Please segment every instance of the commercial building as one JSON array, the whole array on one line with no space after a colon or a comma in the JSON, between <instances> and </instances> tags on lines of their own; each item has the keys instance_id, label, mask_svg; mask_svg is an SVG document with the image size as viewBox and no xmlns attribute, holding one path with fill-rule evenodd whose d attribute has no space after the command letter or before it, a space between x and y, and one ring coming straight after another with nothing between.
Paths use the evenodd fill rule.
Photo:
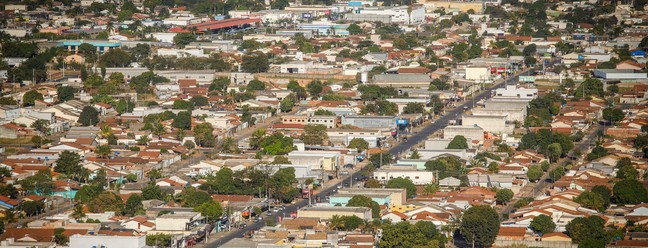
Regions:
<instances>
[{"instance_id":1,"label":"commercial building","mask_svg":"<svg viewBox=\"0 0 648 248\"><path fill-rule=\"evenodd\" d=\"M342 116L341 123L343 125L350 125L355 126L360 128L373 129L391 130L396 128L396 124L397 116L365 116L348 115Z\"/></svg>"},{"instance_id":2,"label":"commercial building","mask_svg":"<svg viewBox=\"0 0 648 248\"><path fill-rule=\"evenodd\" d=\"M369 148L377 147L377 141L379 138L383 138L388 134L380 130L372 129L327 129L327 134L329 138L329 142L336 144L342 144L346 147L353 138L359 138L363 139L369 143Z\"/></svg>"},{"instance_id":3,"label":"commercial building","mask_svg":"<svg viewBox=\"0 0 648 248\"><path fill-rule=\"evenodd\" d=\"M398 6L396 7L367 7L354 10L351 14L347 15L346 19L350 21L365 22L369 22L380 21L386 23L401 23L410 24L423 23L425 19L425 9L421 6Z\"/></svg>"},{"instance_id":4,"label":"commercial building","mask_svg":"<svg viewBox=\"0 0 648 248\"><path fill-rule=\"evenodd\" d=\"M155 230L150 230L149 233L161 233L186 234L190 234L193 229L199 225L204 224L205 220L201 213L193 212L172 212L158 216L155 220Z\"/></svg>"},{"instance_id":5,"label":"commercial building","mask_svg":"<svg viewBox=\"0 0 648 248\"><path fill-rule=\"evenodd\" d=\"M305 207L298 210L297 216L300 218L317 218L321 220L329 220L333 218L333 216L356 216L364 220L372 220L372 212L370 208L364 207L343 207L339 206L335 207L323 206L313 206L311 207Z\"/></svg>"},{"instance_id":6,"label":"commercial building","mask_svg":"<svg viewBox=\"0 0 648 248\"><path fill-rule=\"evenodd\" d=\"M633 70L606 69L605 69L595 69L594 72L594 76L604 79L611 80L630 80L647 79L648 77L647 73L643 72L636 72Z\"/></svg>"},{"instance_id":7,"label":"commercial building","mask_svg":"<svg viewBox=\"0 0 648 248\"><path fill-rule=\"evenodd\" d=\"M509 134L513 133L514 125L507 124L507 116L503 115L486 115L482 116L472 115L462 115L462 126L478 126L484 129L484 131L493 133L498 134Z\"/></svg>"},{"instance_id":8,"label":"commercial building","mask_svg":"<svg viewBox=\"0 0 648 248\"><path fill-rule=\"evenodd\" d=\"M340 168L340 160L341 152L337 151L293 151L288 154L288 160L293 164L300 164L311 165L313 169L317 168L322 169L326 171L333 171Z\"/></svg>"},{"instance_id":9,"label":"commercial building","mask_svg":"<svg viewBox=\"0 0 648 248\"><path fill-rule=\"evenodd\" d=\"M495 90L495 96L499 98L513 98L526 99L531 100L537 98L538 94L538 89L535 89L519 88L515 85L507 85L503 88L499 88Z\"/></svg>"},{"instance_id":10,"label":"commercial building","mask_svg":"<svg viewBox=\"0 0 648 248\"><path fill-rule=\"evenodd\" d=\"M434 178L433 172L430 171L418 170L416 165L406 166L402 165L400 166L392 166L382 167L374 171L373 178L383 183L395 178L404 178L409 179L416 185L423 185L428 184L433 182Z\"/></svg>"},{"instance_id":11,"label":"commercial building","mask_svg":"<svg viewBox=\"0 0 648 248\"><path fill-rule=\"evenodd\" d=\"M482 141L484 140L484 129L478 126L448 126L443 129L443 139L452 140L455 136L460 135L464 136L466 139Z\"/></svg>"},{"instance_id":12,"label":"commercial building","mask_svg":"<svg viewBox=\"0 0 648 248\"><path fill-rule=\"evenodd\" d=\"M343 188L339 189L337 194L330 196L329 204L333 206L339 204L345 206L352 197L357 195L361 195L370 197L380 205L392 206L405 204L407 196L405 189L369 188Z\"/></svg>"}]
</instances>

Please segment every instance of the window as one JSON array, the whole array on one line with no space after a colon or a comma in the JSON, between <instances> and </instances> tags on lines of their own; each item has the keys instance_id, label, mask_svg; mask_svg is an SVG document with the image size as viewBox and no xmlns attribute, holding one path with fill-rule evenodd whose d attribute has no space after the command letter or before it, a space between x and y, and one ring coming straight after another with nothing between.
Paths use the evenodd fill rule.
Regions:
<instances>
[{"instance_id":1,"label":"window","mask_svg":"<svg viewBox=\"0 0 648 248\"><path fill-rule=\"evenodd\" d=\"M415 176L415 179L419 179L419 176Z\"/></svg>"}]
</instances>

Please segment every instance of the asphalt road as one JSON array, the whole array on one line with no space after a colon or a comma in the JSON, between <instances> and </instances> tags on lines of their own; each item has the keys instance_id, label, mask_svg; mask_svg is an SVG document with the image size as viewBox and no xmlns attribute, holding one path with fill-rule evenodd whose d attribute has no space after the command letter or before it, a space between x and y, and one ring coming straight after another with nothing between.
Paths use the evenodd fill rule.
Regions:
<instances>
[{"instance_id":1,"label":"asphalt road","mask_svg":"<svg viewBox=\"0 0 648 248\"><path fill-rule=\"evenodd\" d=\"M449 111L444 115L418 132L410 135L407 141L399 144L391 148L389 152L395 156L413 147L426 139L430 135L448 125L449 120L456 119L463 113L464 107L471 110L473 102L471 98L467 98L465 102L454 109ZM249 225L243 229L238 229L229 233L213 242L206 244L205 247L218 247L230 241L235 238L243 237L246 232L259 229L265 226L265 220L271 217L264 214L264 220ZM496 84L476 96L474 100L475 103L483 99L488 99L491 95L491 89L494 89L505 83L510 84L516 83L518 78L517 75L524 75L530 70L528 69L505 80L496 81ZM339 183L327 188L312 196L312 200L319 196L321 199L325 199L326 196L332 194L337 187L343 185L347 184L351 185L352 178L359 178L361 172L359 171L348 176ZM277 212L273 212L272 218L276 220L278 216L290 216L290 213L295 212L299 209L308 205L308 201L304 200L292 205L286 205L285 209Z\"/></svg>"},{"instance_id":2,"label":"asphalt road","mask_svg":"<svg viewBox=\"0 0 648 248\"><path fill-rule=\"evenodd\" d=\"M417 133L410 136L406 141L399 144L390 149L390 153L397 156L401 153L406 151L428 138L432 134L441 129L447 126L449 121L458 119L466 109L474 108L472 98L467 98L464 103L449 111L446 114L427 126ZM514 76L498 82L492 87L477 95L474 100L474 104L484 99L490 98L491 94L491 89L497 88L504 83L509 84L517 83L518 76ZM528 68L517 75L522 75L528 72Z\"/></svg>"}]
</instances>

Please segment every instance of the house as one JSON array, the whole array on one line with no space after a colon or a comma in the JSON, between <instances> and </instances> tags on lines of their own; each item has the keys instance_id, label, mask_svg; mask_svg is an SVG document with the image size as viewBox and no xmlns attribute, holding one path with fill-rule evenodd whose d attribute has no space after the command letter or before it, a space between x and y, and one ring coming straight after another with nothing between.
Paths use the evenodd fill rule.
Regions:
<instances>
[{"instance_id":1,"label":"house","mask_svg":"<svg viewBox=\"0 0 648 248\"><path fill-rule=\"evenodd\" d=\"M146 217L142 216L136 216L123 222L122 223L121 225L125 228L136 230L140 232L146 232L155 228L155 224L147 219Z\"/></svg>"},{"instance_id":2,"label":"house","mask_svg":"<svg viewBox=\"0 0 648 248\"><path fill-rule=\"evenodd\" d=\"M520 241L525 239L526 233L528 229L525 227L518 227L500 226L498 233L496 237L496 240L509 240Z\"/></svg>"}]
</instances>

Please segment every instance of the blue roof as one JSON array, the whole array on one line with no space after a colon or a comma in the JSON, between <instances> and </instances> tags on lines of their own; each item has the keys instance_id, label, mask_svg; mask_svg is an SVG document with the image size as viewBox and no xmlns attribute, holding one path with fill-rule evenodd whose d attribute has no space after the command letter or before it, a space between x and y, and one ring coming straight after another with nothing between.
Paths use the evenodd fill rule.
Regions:
<instances>
[{"instance_id":1,"label":"blue roof","mask_svg":"<svg viewBox=\"0 0 648 248\"><path fill-rule=\"evenodd\" d=\"M119 47L122 45L121 42L98 41L93 41L73 40L65 40L67 41L62 41L58 43L58 46L77 46L83 43L87 43L98 47Z\"/></svg>"}]
</instances>

